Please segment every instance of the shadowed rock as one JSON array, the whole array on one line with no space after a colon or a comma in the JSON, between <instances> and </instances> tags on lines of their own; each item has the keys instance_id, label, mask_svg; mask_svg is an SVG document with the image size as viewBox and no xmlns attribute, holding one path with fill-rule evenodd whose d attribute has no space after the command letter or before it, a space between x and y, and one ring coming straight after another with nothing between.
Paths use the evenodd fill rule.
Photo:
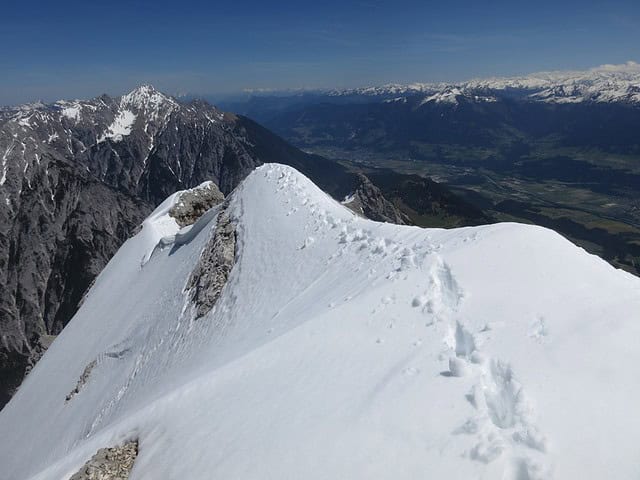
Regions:
<instances>
[{"instance_id":1,"label":"shadowed rock","mask_svg":"<svg viewBox=\"0 0 640 480\"><path fill-rule=\"evenodd\" d=\"M88 381L90 377L92 371L97 364L97 360L93 360L86 366L78 381L76 386L66 397L65 402L69 402L75 395L79 393L84 386Z\"/></svg>"},{"instance_id":2,"label":"shadowed rock","mask_svg":"<svg viewBox=\"0 0 640 480\"><path fill-rule=\"evenodd\" d=\"M200 318L210 311L218 299L227 280L235 261L235 249L236 245L235 226L231 221L226 210L222 210L219 214L215 233L203 251L199 261L191 275L188 285L191 301L196 307L196 317Z\"/></svg>"},{"instance_id":3,"label":"shadowed rock","mask_svg":"<svg viewBox=\"0 0 640 480\"><path fill-rule=\"evenodd\" d=\"M411 223L407 217L392 203L385 198L379 188L372 183L364 174L358 173L357 178L359 183L355 191L348 201L343 204L353 211L366 217L372 220L393 223L402 225Z\"/></svg>"}]
</instances>

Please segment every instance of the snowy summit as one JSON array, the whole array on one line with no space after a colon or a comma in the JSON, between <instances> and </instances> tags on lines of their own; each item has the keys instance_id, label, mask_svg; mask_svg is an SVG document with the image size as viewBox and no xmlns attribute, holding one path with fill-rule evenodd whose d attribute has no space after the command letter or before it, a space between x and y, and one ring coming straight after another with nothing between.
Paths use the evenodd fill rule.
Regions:
<instances>
[{"instance_id":1,"label":"snowy summit","mask_svg":"<svg viewBox=\"0 0 640 480\"><path fill-rule=\"evenodd\" d=\"M262 479L269 478L340 479L571 479L634 478L638 473L640 418L636 413L640 392L634 380L640 377L640 279L611 267L548 229L512 224L445 230L383 224L360 218L330 198L294 169L270 163L256 169L224 202L207 211L193 224L180 228L170 212L185 205L182 194L171 195L144 223L141 232L126 242L100 275L75 317L59 336L0 415L0 479L68 480L99 450L137 441L138 451L130 479Z\"/></svg>"}]
</instances>

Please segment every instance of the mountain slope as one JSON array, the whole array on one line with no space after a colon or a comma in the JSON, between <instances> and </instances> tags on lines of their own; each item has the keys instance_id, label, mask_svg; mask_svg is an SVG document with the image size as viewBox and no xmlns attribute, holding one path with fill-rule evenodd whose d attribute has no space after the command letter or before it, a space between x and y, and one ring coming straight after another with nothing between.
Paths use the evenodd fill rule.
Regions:
<instances>
[{"instance_id":1,"label":"mountain slope","mask_svg":"<svg viewBox=\"0 0 640 480\"><path fill-rule=\"evenodd\" d=\"M50 105L34 104L0 110L0 318L0 407L8 400L27 370L36 362L52 335L58 334L74 313L84 292L116 250L158 203L177 190L193 187L212 180L224 194L229 193L256 165L276 161L291 165L308 175L328 192L339 198L351 193L358 184L357 176L338 163L302 152L247 118L226 113L204 102L198 101L182 104L145 84L124 96L113 98L105 95L91 100L61 101ZM401 218L396 211L390 218Z\"/></svg>"},{"instance_id":2,"label":"mountain slope","mask_svg":"<svg viewBox=\"0 0 640 480\"><path fill-rule=\"evenodd\" d=\"M0 350L0 405L5 403L19 383L25 371L40 356L41 336L58 334L74 313L83 293L121 244L161 200L171 193L212 179L228 192L252 169L262 162L245 151L246 140L232 134L233 117L226 120L223 113L206 104L182 105L146 85L118 98L104 96L88 101L59 102L51 105L35 104L4 110L0 124L1 177L0 182L0 330L3 340Z\"/></svg>"},{"instance_id":3,"label":"mountain slope","mask_svg":"<svg viewBox=\"0 0 640 480\"><path fill-rule=\"evenodd\" d=\"M70 477L99 450L138 440L139 454L129 478L201 479L218 478L508 478L629 478L636 474L638 418L634 413L640 393L630 380L640 374L639 332L640 280L581 250L557 234L542 228L513 224L446 230L381 224L355 216L290 167L266 164L251 174L226 201L181 231L167 214L178 197L172 196L145 221L142 230L125 244L100 275L81 308L0 415L2 478L62 479ZM231 269L201 268L213 258L223 259ZM200 308L214 297L210 310Z\"/></svg>"}]
</instances>

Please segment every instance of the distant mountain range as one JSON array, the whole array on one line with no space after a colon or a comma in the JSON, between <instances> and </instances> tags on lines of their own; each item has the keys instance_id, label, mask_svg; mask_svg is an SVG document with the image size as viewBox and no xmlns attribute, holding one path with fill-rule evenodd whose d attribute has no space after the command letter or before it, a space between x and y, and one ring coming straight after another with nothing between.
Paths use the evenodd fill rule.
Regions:
<instances>
[{"instance_id":1,"label":"distant mountain range","mask_svg":"<svg viewBox=\"0 0 640 480\"><path fill-rule=\"evenodd\" d=\"M612 65L605 65L582 71L561 71L539 72L521 76L505 77L478 78L459 82L403 83L393 83L354 88L334 89L247 89L244 93L227 96L216 96L183 94L183 99L207 98L221 105L233 103L242 104L249 99L262 98L299 98L298 102L317 99L319 97L333 97L333 101L347 97L353 102L358 96L390 101L403 101L405 97L421 96L423 103L434 102L455 103L458 98L481 102L492 102L501 97L517 98L531 102L562 103L579 103L583 102L640 104L640 64L629 60L626 64ZM288 106L285 101L281 106Z\"/></svg>"},{"instance_id":2,"label":"distant mountain range","mask_svg":"<svg viewBox=\"0 0 640 480\"><path fill-rule=\"evenodd\" d=\"M293 166L338 200L348 197L347 205L374 220L447 227L511 220L539 224L558 230L583 247L632 272L640 273L640 65L630 62L624 65L599 67L585 72L557 72L447 84L390 85L360 89L253 94L243 99L214 106L200 99L174 99L146 84L121 97L100 96L94 99L32 104L0 108L0 405L6 402L29 369L73 315L89 285L119 247L154 207L171 193L211 180L227 195L257 166L270 161Z\"/></svg>"},{"instance_id":3,"label":"distant mountain range","mask_svg":"<svg viewBox=\"0 0 640 480\"><path fill-rule=\"evenodd\" d=\"M537 223L558 230L589 250L634 273L640 272L640 64L629 62L622 65L609 65L581 72L551 72L518 77L474 80L458 83L395 85L345 90L254 95L241 101L222 103L223 108L252 117L303 150L350 162L359 167L387 167L403 173L414 173L437 179L495 218Z\"/></svg>"},{"instance_id":4,"label":"distant mountain range","mask_svg":"<svg viewBox=\"0 0 640 480\"><path fill-rule=\"evenodd\" d=\"M360 95L373 96L388 96L425 95L424 102L455 102L458 97L464 97L470 100L481 101L496 101L494 93L500 95L509 94L521 97L531 101L541 101L550 103L613 102L640 104L640 64L631 61L621 65L605 65L584 71L569 71L541 72L523 76L476 79L458 83L415 83L406 85L398 84L389 84L377 87L370 87L329 91L329 95L340 96Z\"/></svg>"}]
</instances>

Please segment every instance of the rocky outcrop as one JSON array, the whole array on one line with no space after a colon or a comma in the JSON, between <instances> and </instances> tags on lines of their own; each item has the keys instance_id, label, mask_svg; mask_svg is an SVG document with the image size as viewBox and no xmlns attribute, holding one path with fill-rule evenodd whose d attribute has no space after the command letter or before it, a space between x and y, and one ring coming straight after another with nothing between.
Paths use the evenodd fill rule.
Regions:
<instances>
[{"instance_id":1,"label":"rocky outcrop","mask_svg":"<svg viewBox=\"0 0 640 480\"><path fill-rule=\"evenodd\" d=\"M375 221L393 223L402 225L411 223L407 217L392 203L385 198L379 188L372 183L367 176L361 173L357 173L357 186L353 194L346 199L343 204L355 212Z\"/></svg>"},{"instance_id":2,"label":"rocky outcrop","mask_svg":"<svg viewBox=\"0 0 640 480\"><path fill-rule=\"evenodd\" d=\"M90 377L93 370L97 365L97 360L93 360L86 366L81 375L76 385L72 391L66 396L65 402L69 402L73 397L81 391L89 380Z\"/></svg>"},{"instance_id":3,"label":"rocky outcrop","mask_svg":"<svg viewBox=\"0 0 640 480\"><path fill-rule=\"evenodd\" d=\"M135 440L118 447L106 448L101 449L76 473L68 480L127 480L133 467L135 461L138 455L138 441Z\"/></svg>"},{"instance_id":4,"label":"rocky outcrop","mask_svg":"<svg viewBox=\"0 0 640 480\"><path fill-rule=\"evenodd\" d=\"M236 235L235 227L225 209L219 213L215 232L208 244L204 249L198 262L188 282L188 288L191 301L194 306L198 318L207 314L213 307L220 296L235 262Z\"/></svg>"},{"instance_id":5,"label":"rocky outcrop","mask_svg":"<svg viewBox=\"0 0 640 480\"><path fill-rule=\"evenodd\" d=\"M199 187L182 192L176 203L169 211L169 215L174 218L180 227L191 225L207 211L214 206L219 204L224 200L224 196L213 182L209 182Z\"/></svg>"}]
</instances>

